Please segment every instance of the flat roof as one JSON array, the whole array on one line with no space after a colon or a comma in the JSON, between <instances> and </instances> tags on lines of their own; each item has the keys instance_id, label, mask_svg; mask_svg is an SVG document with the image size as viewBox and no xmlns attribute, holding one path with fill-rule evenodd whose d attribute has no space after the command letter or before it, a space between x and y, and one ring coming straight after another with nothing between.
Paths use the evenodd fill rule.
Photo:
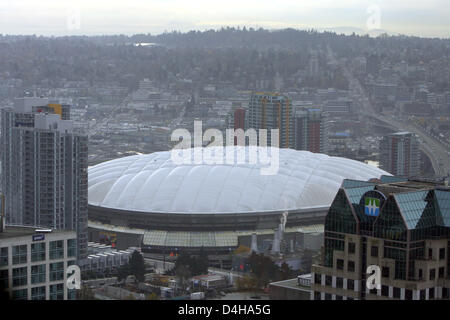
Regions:
<instances>
[{"instance_id":1,"label":"flat roof","mask_svg":"<svg viewBox=\"0 0 450 320\"><path fill-rule=\"evenodd\" d=\"M311 292L312 290L310 287L302 286L298 284L298 279L297 278L291 279L275 282L270 283L269 285L274 286L282 287L290 289L302 291L307 292Z\"/></svg>"},{"instance_id":2,"label":"flat roof","mask_svg":"<svg viewBox=\"0 0 450 320\"><path fill-rule=\"evenodd\" d=\"M0 233L0 240L3 239L28 236L36 234L58 234L69 233L73 232L75 235L75 231L69 230L53 230L50 232L36 232L35 230L39 229L43 229L39 227L25 226L10 226L6 225L4 231Z\"/></svg>"}]
</instances>

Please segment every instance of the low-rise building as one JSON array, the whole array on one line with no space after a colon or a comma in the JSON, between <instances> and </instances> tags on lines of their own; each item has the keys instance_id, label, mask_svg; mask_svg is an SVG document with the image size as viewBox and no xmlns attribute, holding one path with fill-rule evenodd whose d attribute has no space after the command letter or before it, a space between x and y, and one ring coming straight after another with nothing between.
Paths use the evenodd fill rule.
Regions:
<instances>
[{"instance_id":1,"label":"low-rise building","mask_svg":"<svg viewBox=\"0 0 450 320\"><path fill-rule=\"evenodd\" d=\"M321 265L312 265L312 286L311 300L384 300L388 299L415 300L449 299L450 293L450 189L443 183L436 181L414 180L383 176L380 181L369 182L350 180L344 181L333 202L326 217L325 228L325 238ZM379 281L373 289L365 283L369 280L368 267L372 267L380 273Z\"/></svg>"},{"instance_id":2,"label":"low-rise building","mask_svg":"<svg viewBox=\"0 0 450 320\"><path fill-rule=\"evenodd\" d=\"M72 300L76 298L76 291L67 289L67 270L68 266L76 264L77 244L76 231L54 230L40 230L33 227L13 226L7 226L0 234L0 281L4 289L8 291L12 300Z\"/></svg>"},{"instance_id":3,"label":"low-rise building","mask_svg":"<svg viewBox=\"0 0 450 320\"><path fill-rule=\"evenodd\" d=\"M310 300L311 292L312 291L310 286L311 274L303 274L305 275L300 275L296 278L274 282L269 284L269 295L271 300Z\"/></svg>"}]
</instances>

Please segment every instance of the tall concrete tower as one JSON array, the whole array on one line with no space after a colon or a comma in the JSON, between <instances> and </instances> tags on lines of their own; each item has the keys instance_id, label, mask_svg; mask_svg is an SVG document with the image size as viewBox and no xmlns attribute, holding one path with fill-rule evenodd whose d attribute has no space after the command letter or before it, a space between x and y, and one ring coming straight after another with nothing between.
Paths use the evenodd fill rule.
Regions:
<instances>
[{"instance_id":1,"label":"tall concrete tower","mask_svg":"<svg viewBox=\"0 0 450 320\"><path fill-rule=\"evenodd\" d=\"M408 132L398 132L384 137L380 144L380 167L393 175L400 176L410 177L418 175L420 172L420 157L418 141L415 134Z\"/></svg>"},{"instance_id":2,"label":"tall concrete tower","mask_svg":"<svg viewBox=\"0 0 450 320\"><path fill-rule=\"evenodd\" d=\"M13 224L43 227L57 229L76 230L78 239L77 254L78 259L84 259L87 255L87 165L88 149L87 136L75 133L70 118L69 106L56 103L49 103L48 99L32 97L16 99L14 107L2 109L1 159L2 163L1 188L5 198L5 212L6 224Z\"/></svg>"},{"instance_id":3,"label":"tall concrete tower","mask_svg":"<svg viewBox=\"0 0 450 320\"><path fill-rule=\"evenodd\" d=\"M327 130L325 118L321 109L315 108L296 108L295 113L295 150L305 150L316 153L326 153L328 144L327 141Z\"/></svg>"},{"instance_id":4,"label":"tall concrete tower","mask_svg":"<svg viewBox=\"0 0 450 320\"><path fill-rule=\"evenodd\" d=\"M271 146L271 129L279 129L279 148L294 148L294 121L292 104L290 99L277 93L257 92L252 94L249 105L248 114L248 128L252 128L258 131L258 129L267 129L267 145Z\"/></svg>"}]
</instances>

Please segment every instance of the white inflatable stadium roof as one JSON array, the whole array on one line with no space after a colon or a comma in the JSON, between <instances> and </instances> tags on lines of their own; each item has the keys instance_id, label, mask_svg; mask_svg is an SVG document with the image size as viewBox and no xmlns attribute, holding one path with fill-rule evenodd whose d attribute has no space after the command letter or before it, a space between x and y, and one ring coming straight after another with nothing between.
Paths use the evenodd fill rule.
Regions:
<instances>
[{"instance_id":1,"label":"white inflatable stadium roof","mask_svg":"<svg viewBox=\"0 0 450 320\"><path fill-rule=\"evenodd\" d=\"M132 211L149 212L199 214L261 212L297 209L330 205L344 179L367 180L390 174L373 166L349 159L290 149L279 149L279 171L272 175L262 175L260 169L267 166L260 163L226 164L176 164L171 160L171 151L125 157L105 162L89 168L89 205ZM245 149L248 160L249 147L227 147L234 152ZM218 149L225 162L225 149Z\"/></svg>"}]
</instances>

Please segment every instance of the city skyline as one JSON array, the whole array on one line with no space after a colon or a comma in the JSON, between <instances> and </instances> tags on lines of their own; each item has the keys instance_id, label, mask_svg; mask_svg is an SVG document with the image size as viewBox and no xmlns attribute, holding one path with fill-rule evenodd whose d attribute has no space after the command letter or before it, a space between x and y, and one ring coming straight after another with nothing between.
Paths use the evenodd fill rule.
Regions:
<instances>
[{"instance_id":1,"label":"city skyline","mask_svg":"<svg viewBox=\"0 0 450 320\"><path fill-rule=\"evenodd\" d=\"M0 300L258 300L270 307L273 300L449 300L450 288L450 39L425 38L400 35L450 36L448 6L443 0L417 1L307 0L219 2L171 0L89 1L20 0L0 8ZM174 312L186 315L190 301L182 302L186 307ZM222 314L235 314L231 308Z\"/></svg>"},{"instance_id":2,"label":"city skyline","mask_svg":"<svg viewBox=\"0 0 450 320\"><path fill-rule=\"evenodd\" d=\"M188 3L179 0L161 1L150 1L132 0L125 3L117 1L67 1L63 2L48 0L38 2L22 0L14 3L0 4L0 26L4 34L41 35L48 36L134 34L144 33L159 34L164 32L217 29L228 26L235 27L281 29L285 28L327 30L343 33L368 33L372 35L383 33L445 38L450 38L450 23L446 22L450 12L450 5L445 0L421 1L397 1L393 3L383 0L374 1L356 0L337 3L329 0L311 1L300 1L285 0L276 3L267 1L247 1L243 3L238 1L218 2L213 3L201 0L192 1Z\"/></svg>"}]
</instances>

